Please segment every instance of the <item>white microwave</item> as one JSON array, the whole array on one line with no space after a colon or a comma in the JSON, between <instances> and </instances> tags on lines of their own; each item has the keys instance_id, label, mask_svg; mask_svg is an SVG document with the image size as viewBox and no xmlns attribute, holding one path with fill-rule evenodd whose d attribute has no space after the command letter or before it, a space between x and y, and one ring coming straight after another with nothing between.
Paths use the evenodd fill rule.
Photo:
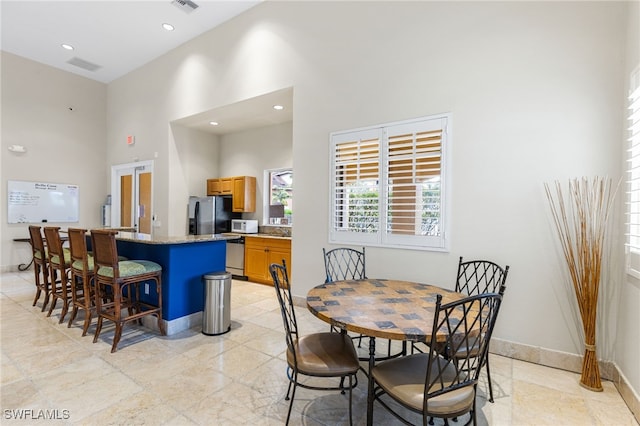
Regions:
<instances>
[{"instance_id":1,"label":"white microwave","mask_svg":"<svg viewBox=\"0 0 640 426\"><path fill-rule=\"evenodd\" d=\"M231 232L240 233L258 233L258 220L234 219L231 222Z\"/></svg>"}]
</instances>

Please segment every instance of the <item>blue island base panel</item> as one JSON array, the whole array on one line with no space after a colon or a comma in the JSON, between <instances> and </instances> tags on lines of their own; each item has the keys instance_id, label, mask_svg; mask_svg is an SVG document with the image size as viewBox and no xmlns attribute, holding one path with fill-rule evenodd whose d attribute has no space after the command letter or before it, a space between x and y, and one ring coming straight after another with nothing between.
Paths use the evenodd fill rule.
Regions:
<instances>
[{"instance_id":1,"label":"blue island base panel","mask_svg":"<svg viewBox=\"0 0 640 426\"><path fill-rule=\"evenodd\" d=\"M197 312L192 314L171 320L162 320L164 323L164 327L167 336L170 336L192 328L201 328L203 320L203 312ZM156 318L152 316L146 316L142 318L142 325L147 328L159 333L159 330Z\"/></svg>"},{"instance_id":2,"label":"blue island base panel","mask_svg":"<svg viewBox=\"0 0 640 426\"><path fill-rule=\"evenodd\" d=\"M226 240L168 244L147 244L139 242L117 240L118 254L125 256L131 260L140 259L154 261L162 266L162 316L168 323L179 318L186 317L204 310L204 286L203 275L213 272L224 271L226 266ZM146 286L141 286L141 298L157 304L157 293L154 284L149 284L149 294L145 294ZM188 322L194 322L190 319L184 320Z\"/></svg>"}]
</instances>

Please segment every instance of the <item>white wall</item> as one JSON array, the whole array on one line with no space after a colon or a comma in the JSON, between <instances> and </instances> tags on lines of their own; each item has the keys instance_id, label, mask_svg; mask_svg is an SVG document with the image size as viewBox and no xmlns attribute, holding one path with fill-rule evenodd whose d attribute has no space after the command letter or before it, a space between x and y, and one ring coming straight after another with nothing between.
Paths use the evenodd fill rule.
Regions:
<instances>
[{"instance_id":1,"label":"white wall","mask_svg":"<svg viewBox=\"0 0 640 426\"><path fill-rule=\"evenodd\" d=\"M614 337L615 345L613 358L627 380L631 383L637 398L640 393L640 281L630 276L626 276L624 281L620 285L620 291L612 294L612 304L616 307L611 309L613 315L617 315L608 330ZM640 2L636 1L629 4L625 68L623 76L625 83L625 89L629 89L628 85L630 74L640 66ZM628 121L624 119L624 126L628 126ZM625 231L621 228L621 233Z\"/></svg>"},{"instance_id":2,"label":"white wall","mask_svg":"<svg viewBox=\"0 0 640 426\"><path fill-rule=\"evenodd\" d=\"M243 214L243 218L250 219L257 219L262 225L263 213L263 196L265 189L263 179L263 173L265 169L287 168L293 166L292 143L292 122L282 124L267 126L221 136L220 155L220 176L238 176L247 175L256 177L256 212Z\"/></svg>"},{"instance_id":3,"label":"white wall","mask_svg":"<svg viewBox=\"0 0 640 426\"><path fill-rule=\"evenodd\" d=\"M506 297L495 335L504 340L581 355L583 343L575 321L573 294L566 289L563 259L550 220L542 183L582 176L607 175L617 179L622 175L625 69L638 34L637 24L627 32L629 11L637 10L636 4L622 2L266 2L107 86L107 164L155 159L155 211L162 217L164 234L183 232L185 220L169 208L185 201L192 184L180 161L179 146L168 123L180 118L287 87L294 87L293 162L295 176L296 216L293 245L293 292L300 297L322 280L321 247L327 246L329 161L328 136L330 132L443 112L453 113L453 227L451 253L368 248L368 276L412 279L452 287L457 256L489 258L511 267ZM633 388L639 391L637 313L640 309L637 282L626 286L600 316L598 356L618 362ZM605 291L613 293L623 280L622 234L618 231L614 236ZM127 134L136 134L136 145L128 148L124 142ZM618 203L616 230L621 230L622 210Z\"/></svg>"},{"instance_id":4,"label":"white wall","mask_svg":"<svg viewBox=\"0 0 640 426\"><path fill-rule=\"evenodd\" d=\"M297 206L293 245L294 293L301 296L322 280L321 248L327 245L328 207L328 136L329 132L443 112L453 113L453 229L451 253L374 249L368 250L369 276L413 279L451 287L458 256L489 258L511 267L507 297L495 334L502 339L580 355L583 344L572 312L573 296L565 287L564 264L550 220L542 183L579 176L604 175L621 177L622 135L623 64L626 33L626 4L606 2L493 2L267 2L109 85L110 133L123 133L125 128L140 125L160 147L160 156L173 156L173 146L162 146L168 121L287 87L294 87L293 156ZM164 206L185 195L173 191L163 196L168 182L160 182L157 202ZM614 342L603 339L598 349L610 356ZM618 245L612 255L613 265L621 265L621 249ZM165 168L166 180L180 180L179 172ZM602 321L622 327L611 313ZM122 148L109 150L111 158L122 157ZM183 221L169 221L169 230L183 226ZM135 116L144 111L145 121ZM619 283L622 274L612 274Z\"/></svg>"},{"instance_id":5,"label":"white wall","mask_svg":"<svg viewBox=\"0 0 640 426\"><path fill-rule=\"evenodd\" d=\"M1 52L1 145L0 149L1 167L0 212L1 256L0 266L3 270L21 263L28 263L31 257L29 244L12 242L12 238L29 238L27 224L7 224L7 180L37 181L79 184L79 223L46 224L65 228L70 226L92 228L100 225L100 205L104 203L108 190L107 166L105 162L106 151L106 85L34 62L6 52ZM28 151L23 154L18 154L7 151L12 144L24 145Z\"/></svg>"},{"instance_id":6,"label":"white wall","mask_svg":"<svg viewBox=\"0 0 640 426\"><path fill-rule=\"evenodd\" d=\"M178 125L171 125L171 135L174 152L171 158L171 166L180 179L173 179L169 185L168 191L172 193L182 193L195 196L206 196L206 179L219 175L219 136ZM182 235L188 233L187 218L188 202L186 197L181 200L177 197L168 210L168 217L162 209L153 212L156 216L156 227L154 233L158 231L168 220L181 221L182 226L175 229L172 235ZM154 192L155 198L160 192L157 188ZM161 227L157 227L159 219Z\"/></svg>"}]
</instances>

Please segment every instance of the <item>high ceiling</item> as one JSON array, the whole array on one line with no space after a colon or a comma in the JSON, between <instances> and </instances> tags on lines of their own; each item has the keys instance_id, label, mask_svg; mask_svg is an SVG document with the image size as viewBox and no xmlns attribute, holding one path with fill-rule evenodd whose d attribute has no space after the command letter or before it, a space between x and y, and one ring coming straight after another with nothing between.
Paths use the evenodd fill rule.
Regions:
<instances>
[{"instance_id":1,"label":"high ceiling","mask_svg":"<svg viewBox=\"0 0 640 426\"><path fill-rule=\"evenodd\" d=\"M45 64L101 82L108 83L143 65L201 34L219 25L258 4L261 0L237 1L192 0L198 6L195 10L182 4L191 0L98 1L94 0L74 1L36 1L28 0L12 1L0 0L1 44L2 50ZM166 22L176 27L174 31L166 31L162 26ZM62 44L69 44L75 48L71 51L63 49ZM92 65L100 67L93 71L86 69ZM75 58L76 65L68 63Z\"/></svg>"},{"instance_id":2,"label":"high ceiling","mask_svg":"<svg viewBox=\"0 0 640 426\"><path fill-rule=\"evenodd\" d=\"M101 82L108 83L134 70L203 33L227 21L260 3L262 0L241 1L235 0L144 0L132 1L110 0L105 1L89 0L62 1L0 0L1 47L4 51ZM215 134L230 133L257 127L292 121L292 90L286 89L207 111L179 120L173 123ZM162 26L165 22L175 26L174 31L166 31ZM271 107L276 104L285 106L285 110L277 111ZM73 45L74 51L65 50L61 44ZM219 121L219 126L210 126L209 121ZM92 65L99 66L94 70L86 69ZM196 9L184 3L195 3Z\"/></svg>"}]
</instances>

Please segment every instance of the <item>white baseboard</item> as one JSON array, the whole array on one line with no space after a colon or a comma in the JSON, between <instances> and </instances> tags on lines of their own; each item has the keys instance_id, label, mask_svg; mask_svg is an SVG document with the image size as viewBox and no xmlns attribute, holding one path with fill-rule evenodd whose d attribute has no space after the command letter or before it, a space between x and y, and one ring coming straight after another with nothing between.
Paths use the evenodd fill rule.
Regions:
<instances>
[{"instance_id":1,"label":"white baseboard","mask_svg":"<svg viewBox=\"0 0 640 426\"><path fill-rule=\"evenodd\" d=\"M496 338L492 338L489 352L499 355L511 358L578 373L582 373L582 361L583 357L579 355L516 343ZM618 367L615 363L608 361L599 361L599 367L602 379L612 381L625 402L632 412L637 421L640 423L640 397L630 385L627 379L620 371Z\"/></svg>"},{"instance_id":2,"label":"white baseboard","mask_svg":"<svg viewBox=\"0 0 640 426\"><path fill-rule=\"evenodd\" d=\"M508 341L493 337L491 341L490 352L498 355L560 369L577 373L581 373L582 369L582 361L583 357L580 355L562 352ZM625 402L632 412L639 424L640 422L640 398L638 394L630 385L627 379L620 371L618 367L615 363L608 361L600 361L599 366L602 379L612 381ZM306 298L302 297L294 296L294 305L306 308Z\"/></svg>"}]
</instances>

